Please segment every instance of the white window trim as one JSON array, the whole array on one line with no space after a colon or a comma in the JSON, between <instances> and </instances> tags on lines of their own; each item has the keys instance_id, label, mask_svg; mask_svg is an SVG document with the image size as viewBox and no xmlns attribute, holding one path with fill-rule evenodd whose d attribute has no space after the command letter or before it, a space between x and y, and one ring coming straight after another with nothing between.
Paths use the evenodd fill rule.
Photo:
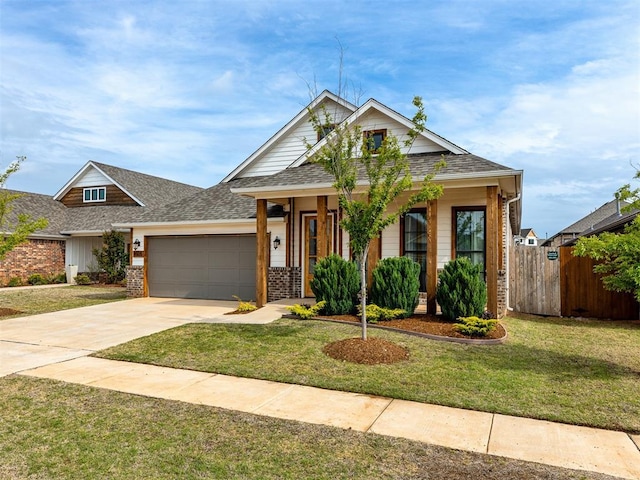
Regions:
<instances>
[{"instance_id":1,"label":"white window trim","mask_svg":"<svg viewBox=\"0 0 640 480\"><path fill-rule=\"evenodd\" d=\"M88 187L83 189L83 203L92 203L105 202L106 200L106 187ZM96 200L91 199L92 196L90 192L90 198L88 201L86 198L86 192L88 191L92 192L94 190L98 191ZM100 193L101 189L104 193L104 198L100 199Z\"/></svg>"}]
</instances>

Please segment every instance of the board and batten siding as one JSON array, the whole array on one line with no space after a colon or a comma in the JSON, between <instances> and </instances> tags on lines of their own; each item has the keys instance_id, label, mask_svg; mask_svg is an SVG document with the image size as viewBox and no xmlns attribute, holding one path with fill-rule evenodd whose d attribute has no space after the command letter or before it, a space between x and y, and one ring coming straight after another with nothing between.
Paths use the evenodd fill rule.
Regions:
<instances>
[{"instance_id":1,"label":"board and batten siding","mask_svg":"<svg viewBox=\"0 0 640 480\"><path fill-rule=\"evenodd\" d=\"M66 242L65 259L65 265L77 265L79 273L84 273L97 270L97 262L93 254L93 248L98 249L102 248L103 242L102 236L94 237L85 237L79 236L68 238ZM130 242L128 235L125 235L125 243Z\"/></svg>"},{"instance_id":2,"label":"board and batten siding","mask_svg":"<svg viewBox=\"0 0 640 480\"><path fill-rule=\"evenodd\" d=\"M73 187L89 187L104 186L113 184L114 183L101 173L94 168L89 168L85 173L74 182Z\"/></svg>"}]
</instances>

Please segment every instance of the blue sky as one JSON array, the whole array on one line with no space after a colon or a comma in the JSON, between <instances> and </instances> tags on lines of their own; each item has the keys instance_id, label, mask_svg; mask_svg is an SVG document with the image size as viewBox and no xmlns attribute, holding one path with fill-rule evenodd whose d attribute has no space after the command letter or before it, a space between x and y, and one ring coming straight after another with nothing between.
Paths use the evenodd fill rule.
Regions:
<instances>
[{"instance_id":1,"label":"blue sky","mask_svg":"<svg viewBox=\"0 0 640 480\"><path fill-rule=\"evenodd\" d=\"M640 150L640 3L635 0L578 0L356 1L217 1L213 0L93 1L0 0L0 167L6 167L18 154L29 157L22 169L8 180L8 188L54 195L89 159L205 187L214 185L269 138L309 102L309 84L336 91L339 74L339 41L344 49L344 76L362 92L362 101L372 97L411 118L413 95L422 95L429 116L427 128L478 155L524 172L523 227L532 227L541 236L553 234L610 200L617 187L632 181Z\"/></svg>"}]
</instances>

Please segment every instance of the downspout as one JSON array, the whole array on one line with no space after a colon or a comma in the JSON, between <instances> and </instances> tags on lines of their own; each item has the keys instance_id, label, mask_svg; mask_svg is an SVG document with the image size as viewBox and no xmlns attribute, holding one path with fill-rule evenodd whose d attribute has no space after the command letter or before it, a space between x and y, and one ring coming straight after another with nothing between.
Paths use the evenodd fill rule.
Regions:
<instances>
[{"instance_id":1,"label":"downspout","mask_svg":"<svg viewBox=\"0 0 640 480\"><path fill-rule=\"evenodd\" d=\"M506 307L508 311L513 311L513 309L510 305L510 251L513 247L512 242L512 237L508 241L508 245L506 263L506 277L507 275L506 284ZM521 196L521 193L518 193L514 198L506 202L507 218L508 220L509 216L509 210L511 203L513 203L520 200Z\"/></svg>"}]
</instances>

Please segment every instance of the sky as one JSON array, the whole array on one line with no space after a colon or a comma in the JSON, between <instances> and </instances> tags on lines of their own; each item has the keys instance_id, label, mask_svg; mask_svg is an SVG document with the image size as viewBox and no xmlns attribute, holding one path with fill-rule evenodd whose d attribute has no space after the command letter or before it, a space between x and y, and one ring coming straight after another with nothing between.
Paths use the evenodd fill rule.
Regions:
<instances>
[{"instance_id":1,"label":"sky","mask_svg":"<svg viewBox=\"0 0 640 480\"><path fill-rule=\"evenodd\" d=\"M636 0L427 0L423 1L245 0L108 0L0 0L0 169L24 154L28 159L6 183L6 188L54 195L89 159L202 187L215 185L298 113L310 101L310 90L338 90L341 49L343 57L342 76L364 101L371 97L410 118L414 115L411 99L418 94L424 99L430 130L477 155L524 172L522 228L533 228L540 237L551 236L607 202L621 185L632 182L640 157L640 3Z\"/></svg>"}]
</instances>

